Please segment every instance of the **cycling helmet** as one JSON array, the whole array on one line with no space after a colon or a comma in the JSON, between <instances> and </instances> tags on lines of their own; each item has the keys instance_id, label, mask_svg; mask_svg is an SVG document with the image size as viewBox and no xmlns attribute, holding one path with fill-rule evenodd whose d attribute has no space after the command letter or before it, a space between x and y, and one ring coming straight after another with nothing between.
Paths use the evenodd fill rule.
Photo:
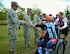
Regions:
<instances>
[{"instance_id":1,"label":"cycling helmet","mask_svg":"<svg viewBox=\"0 0 70 54\"><path fill-rule=\"evenodd\" d=\"M52 21L54 19L50 16L48 16L44 19L47 21Z\"/></svg>"}]
</instances>

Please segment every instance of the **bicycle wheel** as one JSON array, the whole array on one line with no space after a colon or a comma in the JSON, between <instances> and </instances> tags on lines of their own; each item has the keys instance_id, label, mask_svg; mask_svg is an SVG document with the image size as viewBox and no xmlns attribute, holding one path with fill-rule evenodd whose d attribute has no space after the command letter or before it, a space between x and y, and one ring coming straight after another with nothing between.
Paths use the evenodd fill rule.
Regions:
<instances>
[{"instance_id":1,"label":"bicycle wheel","mask_svg":"<svg viewBox=\"0 0 70 54\"><path fill-rule=\"evenodd\" d=\"M67 42L63 41L63 54L64 54L66 45L66 43Z\"/></svg>"},{"instance_id":2,"label":"bicycle wheel","mask_svg":"<svg viewBox=\"0 0 70 54\"><path fill-rule=\"evenodd\" d=\"M55 45L52 47L52 51L51 49L50 54L54 54L55 52L56 45L55 47Z\"/></svg>"},{"instance_id":3,"label":"bicycle wheel","mask_svg":"<svg viewBox=\"0 0 70 54\"><path fill-rule=\"evenodd\" d=\"M35 54L39 54L37 48Z\"/></svg>"},{"instance_id":4,"label":"bicycle wheel","mask_svg":"<svg viewBox=\"0 0 70 54\"><path fill-rule=\"evenodd\" d=\"M61 38L61 41L60 39L56 45L55 54L63 54L64 46L63 48L64 44L63 46L63 40Z\"/></svg>"}]
</instances>

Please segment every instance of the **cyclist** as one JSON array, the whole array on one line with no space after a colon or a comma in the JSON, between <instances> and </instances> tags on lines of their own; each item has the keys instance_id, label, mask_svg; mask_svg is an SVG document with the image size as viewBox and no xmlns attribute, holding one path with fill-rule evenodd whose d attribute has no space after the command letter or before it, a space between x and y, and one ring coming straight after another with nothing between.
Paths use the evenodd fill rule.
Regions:
<instances>
[{"instance_id":1,"label":"cyclist","mask_svg":"<svg viewBox=\"0 0 70 54\"><path fill-rule=\"evenodd\" d=\"M43 36L41 37L39 42L37 44L38 48L36 49L38 49L38 53L41 54L43 53L42 48L43 45L45 45L45 54L49 54L51 47L57 42L56 38L57 40L57 35L55 29L55 27L52 21L52 17L48 16L44 19L46 20L46 24L36 25L36 27L41 27L42 29L43 30L44 30Z\"/></svg>"},{"instance_id":2,"label":"cyclist","mask_svg":"<svg viewBox=\"0 0 70 54\"><path fill-rule=\"evenodd\" d=\"M64 34L65 45L67 45L67 40L68 28L67 22L68 22L67 18L63 17L63 13L61 12L59 12L59 19L58 17L54 23L55 24L53 25L60 26L59 30L60 28L60 39L64 37L63 36Z\"/></svg>"}]
</instances>

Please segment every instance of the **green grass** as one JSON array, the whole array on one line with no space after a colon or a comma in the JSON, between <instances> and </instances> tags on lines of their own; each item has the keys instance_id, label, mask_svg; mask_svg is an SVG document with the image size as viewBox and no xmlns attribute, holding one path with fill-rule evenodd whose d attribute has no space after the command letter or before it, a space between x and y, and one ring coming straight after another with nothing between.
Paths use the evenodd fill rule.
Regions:
<instances>
[{"instance_id":1,"label":"green grass","mask_svg":"<svg viewBox=\"0 0 70 54\"><path fill-rule=\"evenodd\" d=\"M18 35L18 41L16 49L16 51L22 53L27 52L34 49L35 47L36 49L36 46L33 39L34 39L33 36L34 38L34 33L33 28L30 33L31 34L30 39L30 46L32 47L25 49L24 46L24 39L23 32L24 34L23 29L21 25L21 29L19 29L17 33ZM0 25L0 54L9 54L9 38L8 34L7 27L6 25ZM69 33L69 35L70 35L70 34Z\"/></svg>"},{"instance_id":2,"label":"green grass","mask_svg":"<svg viewBox=\"0 0 70 54\"><path fill-rule=\"evenodd\" d=\"M21 53L21 52L25 53L23 52L27 52L34 49L35 47L36 49L36 46L33 39L34 39L33 36L34 38L33 28L30 32L31 36L30 37L30 46L32 47L25 49L24 46L24 39L23 32L24 34L23 29L21 25L21 30L20 28L17 32L18 36L18 41L16 49L16 51ZM7 27L6 25L0 25L0 54L9 54L9 39Z\"/></svg>"}]
</instances>

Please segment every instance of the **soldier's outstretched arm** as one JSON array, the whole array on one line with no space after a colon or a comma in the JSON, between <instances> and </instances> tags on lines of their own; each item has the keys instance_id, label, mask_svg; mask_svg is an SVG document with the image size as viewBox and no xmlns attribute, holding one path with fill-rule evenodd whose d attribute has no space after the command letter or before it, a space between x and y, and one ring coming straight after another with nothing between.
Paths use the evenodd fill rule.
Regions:
<instances>
[{"instance_id":1,"label":"soldier's outstretched arm","mask_svg":"<svg viewBox=\"0 0 70 54\"><path fill-rule=\"evenodd\" d=\"M17 24L22 25L28 26L28 23L22 20L19 20L17 16L16 18L16 15L11 16L13 17L13 22Z\"/></svg>"},{"instance_id":2,"label":"soldier's outstretched arm","mask_svg":"<svg viewBox=\"0 0 70 54\"><path fill-rule=\"evenodd\" d=\"M22 20L18 20L18 24L21 25L29 26L28 25L28 23L27 22Z\"/></svg>"}]
</instances>

